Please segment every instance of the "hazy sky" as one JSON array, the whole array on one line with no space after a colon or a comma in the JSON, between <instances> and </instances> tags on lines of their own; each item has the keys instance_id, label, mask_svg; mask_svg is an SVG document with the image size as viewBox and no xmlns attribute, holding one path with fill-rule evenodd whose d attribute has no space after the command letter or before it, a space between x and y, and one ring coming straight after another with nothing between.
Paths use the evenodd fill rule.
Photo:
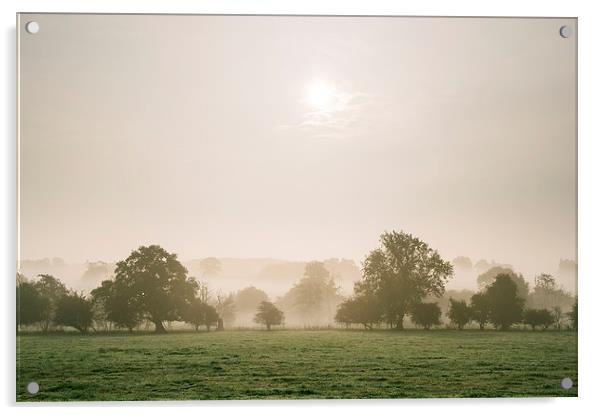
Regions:
<instances>
[{"instance_id":1,"label":"hazy sky","mask_svg":"<svg viewBox=\"0 0 602 415\"><path fill-rule=\"evenodd\" d=\"M577 24L571 19L506 19L35 15L23 15L20 24L20 258L62 257L70 261L122 259L141 244L157 243L187 259L207 256L260 257L308 259L338 256L362 260L384 230L401 229L416 234L449 259L460 255L512 263L522 272L553 271L560 258L576 259L576 140L575 85L576 39L559 37L559 26ZM40 33L29 35L22 28L29 19L40 22Z\"/></svg>"}]
</instances>

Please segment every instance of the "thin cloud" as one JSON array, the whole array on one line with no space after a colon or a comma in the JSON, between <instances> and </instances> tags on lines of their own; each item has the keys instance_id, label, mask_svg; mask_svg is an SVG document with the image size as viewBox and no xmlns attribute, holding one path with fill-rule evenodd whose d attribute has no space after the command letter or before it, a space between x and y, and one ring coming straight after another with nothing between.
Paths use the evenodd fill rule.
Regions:
<instances>
[{"instance_id":1,"label":"thin cloud","mask_svg":"<svg viewBox=\"0 0 602 415\"><path fill-rule=\"evenodd\" d=\"M281 125L276 128L282 130L294 130L303 132L317 138L324 137L341 137L353 135L353 129L361 119L365 117L368 108L372 105L373 101L372 97L368 94L361 92L356 92L352 93L345 91L337 90L333 98L332 103L327 109L311 111L305 113L301 115L301 119L296 123ZM307 103L307 100L302 100L303 103Z\"/></svg>"}]
</instances>

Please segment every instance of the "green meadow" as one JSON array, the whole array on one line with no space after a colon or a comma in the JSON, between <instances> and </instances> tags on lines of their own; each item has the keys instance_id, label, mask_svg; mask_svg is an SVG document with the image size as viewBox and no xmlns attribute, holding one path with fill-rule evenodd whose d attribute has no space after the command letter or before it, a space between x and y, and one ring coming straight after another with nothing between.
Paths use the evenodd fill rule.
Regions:
<instances>
[{"instance_id":1,"label":"green meadow","mask_svg":"<svg viewBox=\"0 0 602 415\"><path fill-rule=\"evenodd\" d=\"M17 401L166 400L415 398L442 397L506 397L577 396L577 336L576 332L524 331L495 332L438 330L373 331L335 330L313 331L278 330L270 331L251 331L199 332L177 332L161 335L149 334L25 334L17 336ZM32 380L40 385L39 394L29 396L25 387ZM575 386L567 391L560 388L560 380L571 377Z\"/></svg>"}]
</instances>

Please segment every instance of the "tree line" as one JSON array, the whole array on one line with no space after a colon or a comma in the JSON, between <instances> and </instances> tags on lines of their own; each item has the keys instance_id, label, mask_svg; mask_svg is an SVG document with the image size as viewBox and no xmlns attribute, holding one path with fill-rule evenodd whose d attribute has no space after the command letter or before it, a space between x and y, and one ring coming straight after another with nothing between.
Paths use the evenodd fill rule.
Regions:
<instances>
[{"instance_id":1,"label":"tree line","mask_svg":"<svg viewBox=\"0 0 602 415\"><path fill-rule=\"evenodd\" d=\"M428 329L441 324L441 300L445 298L445 285L454 273L454 267L424 242L408 233L392 231L381 234L380 247L368 253L362 265L362 279L355 284L353 297L344 299L324 263L316 261L306 263L303 278L273 304L264 292L253 287L248 287L236 293L212 295L206 283L198 282L178 260L176 255L156 245L138 247L124 260L117 263L113 278L105 280L87 296L70 290L57 278L43 273L33 282L17 274L17 328L37 325L44 333L52 327L71 327L79 331L124 329L131 331L143 325L153 325L155 332L164 333L171 322L185 322L196 330L201 328L221 330L233 324L236 314L250 317L249 321L264 325L268 329L284 323L284 308L288 320L309 322L311 327L329 325L332 319L346 327L404 329L404 320L409 317L415 325ZM553 276L543 274L537 278L535 288L531 291L522 276L504 268L493 268L478 277L481 290L464 299L450 297L446 313L453 325L461 330L473 321L483 330L488 324L503 331L520 322L535 328L560 327L560 320L566 316L570 319L572 328L577 329L577 303L572 297L556 287ZM220 264L216 258L207 258L200 264L204 274L218 273ZM572 309L567 314L553 304L562 304L572 301Z\"/></svg>"},{"instance_id":2,"label":"tree line","mask_svg":"<svg viewBox=\"0 0 602 415\"><path fill-rule=\"evenodd\" d=\"M189 324L197 330L201 327L223 330L223 321L233 315L233 295L225 296L219 294L214 302L210 304L208 287L187 275L187 270L177 259L177 255L169 253L158 245L152 245L134 250L128 258L117 263L115 277L104 281L87 296L67 289L61 281L50 275L39 275L35 282L29 281L17 274L17 328L36 325L45 333L53 326L71 327L81 332L99 329L110 330L114 328L133 330L145 321L153 323L156 333L165 333L165 322L181 321ZM260 292L253 320L269 329L284 322L284 314ZM257 290L251 287L240 293L245 297L257 298Z\"/></svg>"},{"instance_id":3,"label":"tree line","mask_svg":"<svg viewBox=\"0 0 602 415\"><path fill-rule=\"evenodd\" d=\"M410 234L392 231L381 235L381 246L368 255L363 265L363 278L354 286L354 295L340 304L335 317L336 321L348 327L355 324L370 329L384 324L392 328L403 329L405 317L409 316L415 325L428 329L441 324L442 310L436 302L426 302L425 297L441 297L445 290L445 284L453 276L453 267L424 242ZM526 323L534 329L538 327L547 328L553 324L560 329L560 320L564 316L559 306L552 309L524 307L529 293L529 287L522 277L507 270L493 269L479 277L481 291L471 296L469 305L465 300L450 299L448 318L460 330L474 320L482 330L490 323L495 329L506 330L516 323ZM557 296L567 295L555 287L553 276L543 274L538 277L532 299L536 303L548 297L550 293ZM577 329L577 304L575 300L568 315L573 329Z\"/></svg>"}]
</instances>

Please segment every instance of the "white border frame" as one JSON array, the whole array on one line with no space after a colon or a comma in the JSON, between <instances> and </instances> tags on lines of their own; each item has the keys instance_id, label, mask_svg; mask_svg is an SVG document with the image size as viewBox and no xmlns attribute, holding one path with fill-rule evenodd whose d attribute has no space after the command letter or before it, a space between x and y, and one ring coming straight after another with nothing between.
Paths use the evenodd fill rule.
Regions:
<instances>
[{"instance_id":1,"label":"white border frame","mask_svg":"<svg viewBox=\"0 0 602 415\"><path fill-rule=\"evenodd\" d=\"M0 105L4 133L0 148L0 187L3 237L0 241L4 321L1 346L4 371L0 377L3 406L9 406L8 412L42 410L47 414L80 414L83 406L91 415L109 411L117 413L161 413L175 410L188 413L218 410L230 412L269 413L343 410L351 414L362 414L375 405L379 412L421 411L469 414L476 413L500 414L518 410L544 411L549 414L587 411L597 407L602 394L598 392L600 363L600 313L598 296L602 291L602 272L598 259L600 250L602 199L601 192L602 164L598 158L602 156L601 147L602 129L598 121L601 106L597 105L602 97L602 58L599 41L602 37L602 14L594 1L556 0L527 2L523 0L490 1L466 0L399 1L391 0L304 0L231 0L227 2L216 0L147 0L143 2L132 0L89 0L85 2L73 0L3 0L0 4L2 9L3 51L2 79L5 93ZM254 401L123 403L31 405L15 404L15 377L14 284L16 249L16 47L15 12L160 13L236 14L325 14L348 15L394 15L579 17L579 23L579 162L578 166L579 188L579 228L580 321L579 344L579 398L479 399L320 401Z\"/></svg>"}]
</instances>

